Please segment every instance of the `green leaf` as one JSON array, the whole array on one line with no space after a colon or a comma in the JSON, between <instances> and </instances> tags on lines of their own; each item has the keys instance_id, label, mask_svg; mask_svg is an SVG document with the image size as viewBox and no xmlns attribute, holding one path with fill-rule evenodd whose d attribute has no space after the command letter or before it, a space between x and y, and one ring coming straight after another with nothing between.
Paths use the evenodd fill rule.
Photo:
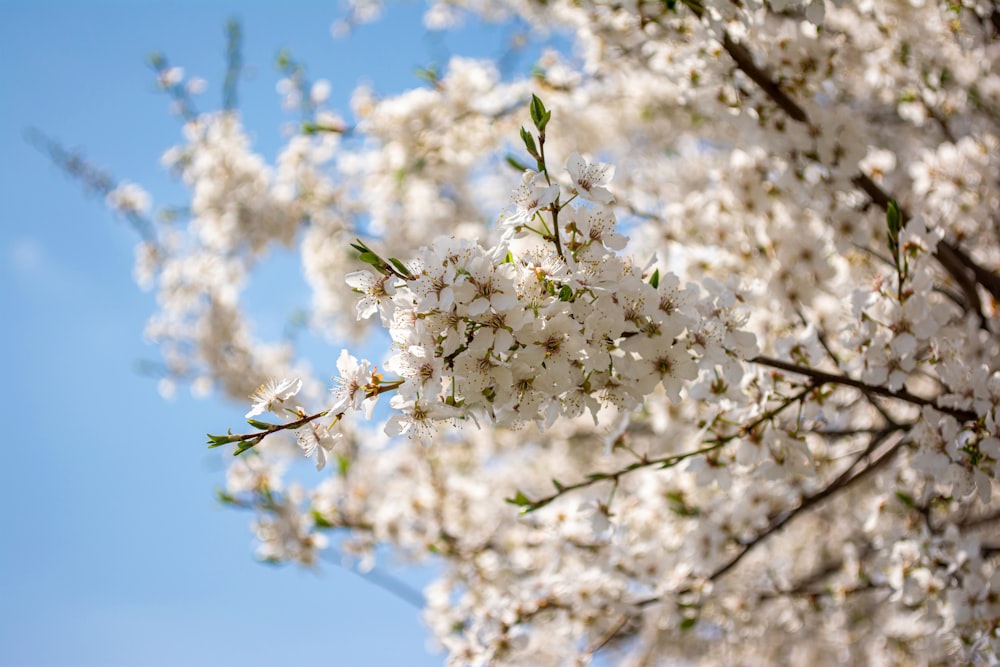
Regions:
<instances>
[{"instance_id":1,"label":"green leaf","mask_svg":"<svg viewBox=\"0 0 1000 667\"><path fill-rule=\"evenodd\" d=\"M650 279L650 285L654 287L654 288L658 288L659 283L660 279L660 274L659 269L655 269Z\"/></svg>"},{"instance_id":2,"label":"green leaf","mask_svg":"<svg viewBox=\"0 0 1000 667\"><path fill-rule=\"evenodd\" d=\"M436 87L440 83L441 74L437 65L432 64L427 67L418 67L414 70L417 77Z\"/></svg>"},{"instance_id":3,"label":"green leaf","mask_svg":"<svg viewBox=\"0 0 1000 667\"><path fill-rule=\"evenodd\" d=\"M571 300L573 295L573 290L567 285L563 285L559 291L559 301L567 302Z\"/></svg>"},{"instance_id":4,"label":"green leaf","mask_svg":"<svg viewBox=\"0 0 1000 667\"><path fill-rule=\"evenodd\" d=\"M533 137L523 126L520 130L520 135L525 144L528 153L537 160L540 160L540 156Z\"/></svg>"},{"instance_id":5,"label":"green leaf","mask_svg":"<svg viewBox=\"0 0 1000 667\"><path fill-rule=\"evenodd\" d=\"M909 495L902 491L896 491L895 494L896 498L908 508L914 508L915 504L914 499Z\"/></svg>"},{"instance_id":6,"label":"green leaf","mask_svg":"<svg viewBox=\"0 0 1000 667\"><path fill-rule=\"evenodd\" d=\"M216 491L216 496L218 501L224 504L237 504L237 499L232 495L220 489Z\"/></svg>"},{"instance_id":7,"label":"green leaf","mask_svg":"<svg viewBox=\"0 0 1000 667\"><path fill-rule=\"evenodd\" d=\"M539 132L544 132L545 127L551 117L551 113L546 110L541 100L533 93L530 105L530 113L532 120Z\"/></svg>"},{"instance_id":8,"label":"green leaf","mask_svg":"<svg viewBox=\"0 0 1000 667\"><path fill-rule=\"evenodd\" d=\"M681 622L679 626L680 630L685 631L692 629L697 623L698 619L694 617L685 617Z\"/></svg>"},{"instance_id":9,"label":"green leaf","mask_svg":"<svg viewBox=\"0 0 1000 667\"><path fill-rule=\"evenodd\" d=\"M314 524L317 528L334 528L335 525L327 520L320 512L316 510L312 510L311 514Z\"/></svg>"},{"instance_id":10,"label":"green leaf","mask_svg":"<svg viewBox=\"0 0 1000 667\"><path fill-rule=\"evenodd\" d=\"M265 422L250 418L245 421L251 426L260 430L269 430L273 429L277 427L277 425Z\"/></svg>"},{"instance_id":11,"label":"green leaf","mask_svg":"<svg viewBox=\"0 0 1000 667\"><path fill-rule=\"evenodd\" d=\"M895 200L891 200L887 206L886 214L888 227L891 233L897 234L901 228L901 216L898 204Z\"/></svg>"},{"instance_id":12,"label":"green leaf","mask_svg":"<svg viewBox=\"0 0 1000 667\"><path fill-rule=\"evenodd\" d=\"M899 233L902 227L902 223L900 211L896 201L892 199L887 206L886 213L886 221L888 232L888 247L898 268L899 260Z\"/></svg>"},{"instance_id":13,"label":"green leaf","mask_svg":"<svg viewBox=\"0 0 1000 667\"><path fill-rule=\"evenodd\" d=\"M235 441L236 439L232 437L232 433L230 429L227 435L217 435L207 434L208 439L207 443L210 448L218 447Z\"/></svg>"},{"instance_id":14,"label":"green leaf","mask_svg":"<svg viewBox=\"0 0 1000 667\"><path fill-rule=\"evenodd\" d=\"M530 168L528 166L518 161L514 156L508 155L505 159L506 163L519 172L523 172L528 170Z\"/></svg>"},{"instance_id":15,"label":"green leaf","mask_svg":"<svg viewBox=\"0 0 1000 667\"><path fill-rule=\"evenodd\" d=\"M408 279L412 279L413 276L409 269L397 258L390 258L389 261L397 270L400 274L404 276Z\"/></svg>"},{"instance_id":16,"label":"green leaf","mask_svg":"<svg viewBox=\"0 0 1000 667\"><path fill-rule=\"evenodd\" d=\"M553 478L551 481L557 491L561 493L565 487L564 486L563 484L556 479Z\"/></svg>"},{"instance_id":17,"label":"green leaf","mask_svg":"<svg viewBox=\"0 0 1000 667\"><path fill-rule=\"evenodd\" d=\"M235 451L234 450L233 456L237 456L247 450L252 448L258 444L262 438L257 437L250 440L245 441L241 442Z\"/></svg>"},{"instance_id":18,"label":"green leaf","mask_svg":"<svg viewBox=\"0 0 1000 667\"><path fill-rule=\"evenodd\" d=\"M338 464L338 471L341 477L346 476L352 462L347 457L339 454L337 460Z\"/></svg>"},{"instance_id":19,"label":"green leaf","mask_svg":"<svg viewBox=\"0 0 1000 667\"><path fill-rule=\"evenodd\" d=\"M288 67L291 62L291 57L289 51L286 49L282 49L278 54L276 58L276 65L278 68L283 70Z\"/></svg>"},{"instance_id":20,"label":"green leaf","mask_svg":"<svg viewBox=\"0 0 1000 667\"><path fill-rule=\"evenodd\" d=\"M507 503L513 504L517 506L522 507L530 506L532 502L523 492L517 491L515 497L505 499Z\"/></svg>"}]
</instances>

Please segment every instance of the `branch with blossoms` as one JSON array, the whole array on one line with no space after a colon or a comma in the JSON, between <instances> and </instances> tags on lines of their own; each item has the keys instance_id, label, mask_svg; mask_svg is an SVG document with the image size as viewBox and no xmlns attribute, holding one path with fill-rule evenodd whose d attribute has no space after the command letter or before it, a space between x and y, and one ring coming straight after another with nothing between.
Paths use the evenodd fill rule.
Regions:
<instances>
[{"instance_id":1,"label":"branch with blossoms","mask_svg":"<svg viewBox=\"0 0 1000 667\"><path fill-rule=\"evenodd\" d=\"M966 300L965 307L975 312L985 325L986 320L976 286L982 286L1000 303L1000 275L978 264L958 246L947 240L942 240L934 250L934 256L962 290ZM818 132L805 109L786 92L765 65L757 65L761 58L755 58L746 45L731 36L728 30L722 30L721 45L743 73L747 75L782 111L795 121L809 126ZM910 216L895 204L895 200L866 174L860 171L853 178L854 185L867 194L875 204L892 216L902 225ZM700 20L709 20L705 6L696 0L683 0L679 3L684 5ZM664 5L663 14L673 10L671 5Z\"/></svg>"},{"instance_id":2,"label":"branch with blossoms","mask_svg":"<svg viewBox=\"0 0 1000 667\"><path fill-rule=\"evenodd\" d=\"M901 438L888 447L876 458L859 470L855 468L861 460L869 457L895 433L908 430L912 425L900 427L889 427L872 436L870 443L843 471L821 489L803 497L795 507L773 517L767 526L751 539L739 542L737 552L705 577L706 581L715 582L722 578L769 538L784 529L794 520L884 467L896 454L905 441ZM590 653L598 652L614 640L620 640L636 614L642 614L647 607L664 603L667 599L667 595L657 595L633 601L635 612L624 614L620 622L615 624L614 629L591 648ZM788 591L782 591L780 595L809 594L807 587L819 580L840 570L844 562L828 564L792 585ZM671 600L690 594L696 589L692 586L670 592L669 596ZM692 625L697 622L697 616L687 616L688 621ZM858 591L871 589L869 585L861 585ZM761 595L764 600L779 594Z\"/></svg>"},{"instance_id":3,"label":"branch with blossoms","mask_svg":"<svg viewBox=\"0 0 1000 667\"><path fill-rule=\"evenodd\" d=\"M753 363L809 377L817 384L833 384L852 387L858 389L867 394L900 400L920 407L929 406L939 411L953 416L962 421L975 421L978 417L975 412L941 405L933 400L915 395L905 390L893 390L882 386L865 383L847 376L830 373L802 365L764 356L758 356L748 360Z\"/></svg>"},{"instance_id":4,"label":"branch with blossoms","mask_svg":"<svg viewBox=\"0 0 1000 667\"><path fill-rule=\"evenodd\" d=\"M337 404L310 416L300 408L289 411L294 419L286 424L248 421L258 432L209 436L210 446L238 443L237 454L252 447L274 432L298 429L325 415L331 428L350 409L365 409L368 416L381 393L395 392L390 405L395 411L384 428L388 435L418 434L454 419L513 425L533 422L544 428L560 417L575 417L589 411L596 422L603 407L613 405L624 415L639 407L658 385L671 401L678 402L685 383L698 377L700 370L735 375L741 362L757 352L755 337L742 329L749 316L734 296L714 292L698 299L693 289L681 287L679 278L620 254L628 240L617 231L610 184L615 167L571 154L567 161L567 178L558 183L544 154L545 132L552 115L537 96L532 96L529 108L536 135L520 130L527 152L535 159L540 172L527 170L507 212L500 217L502 241L492 248L446 238L418 250L412 259L384 258L360 239L351 244L361 261L372 268L348 274L346 283L358 294L357 317L364 320L377 314L394 342L395 353L384 366L401 378L388 383L371 365L342 352ZM254 406L247 418L282 406L300 387L289 380L263 386L253 398ZM307 455L333 447L319 430L302 430Z\"/></svg>"},{"instance_id":5,"label":"branch with blossoms","mask_svg":"<svg viewBox=\"0 0 1000 667\"><path fill-rule=\"evenodd\" d=\"M280 381L271 380L260 386L251 397L254 405L245 416L248 424L258 430L250 433L235 434L230 430L224 435L207 434L209 449L236 443L233 455L238 455L258 445L268 436L284 431L294 431L307 456L317 453L320 469L325 461L322 451L328 449L325 436L344 417L348 400L341 400L326 410L307 415L302 407L289 408L283 404L299 393L302 386L301 380L284 379ZM353 358L343 354L337 366L344 372L355 371L349 384L341 393L345 395L360 397L358 408L367 400L371 405L380 394L397 389L401 381L387 381L374 369L352 365ZM254 419L254 417L265 412L276 414L289 414L294 418L290 421L276 424ZM302 430L306 425L328 416L328 421L322 429Z\"/></svg>"},{"instance_id":6,"label":"branch with blossoms","mask_svg":"<svg viewBox=\"0 0 1000 667\"><path fill-rule=\"evenodd\" d=\"M556 488L556 492L547 496L533 500L520 491L516 492L515 496L506 501L521 508L521 513L526 514L542 508L567 494L601 482L610 481L616 485L622 477L639 470L654 467L661 470L673 467L688 459L713 452L738 439L748 436L765 423L772 421L789 407L798 403L814 390L815 386L808 386L792 396L785 399L776 407L766 412L753 421L739 428L736 432L703 441L706 446L687 452L651 458L641 454L639 460L613 472L588 474L586 479L573 484L565 485L553 478L552 483Z\"/></svg>"},{"instance_id":7,"label":"branch with blossoms","mask_svg":"<svg viewBox=\"0 0 1000 667\"><path fill-rule=\"evenodd\" d=\"M616 472L591 474L586 480L566 486L555 480L556 493L535 501L519 492L509 501L531 512L570 492L651 466L671 467L690 457L708 453L757 427L818 386L831 384L854 387L869 395L883 396L938 409L966 422L976 418L973 412L939 405L930 399L759 355L752 335L738 330L746 316L713 304L700 307L672 274L650 273L617 254L627 240L616 232L611 193L605 188L615 173L612 165L589 163L576 153L568 158L569 197L552 177L544 152L545 132L552 115L534 94L528 107L537 135L521 129L521 139L540 171L527 170L512 197L512 210L499 219L504 232L500 245L488 249L463 241L443 240L417 251L415 259L384 258L360 239L351 244L361 261L373 268L348 274L347 283L358 294L357 317L365 320L377 313L395 343L396 353L385 366L401 378L388 383L370 365L342 352L337 406L310 416L298 408L291 422L277 425L248 419L285 399L283 386L262 387L247 418L257 433L209 436L211 447L238 442L237 454L251 448L273 432L298 429L323 416L331 416L327 428L339 421L347 408L371 410L380 394L394 391L386 434L418 433L450 420L467 419L512 424L534 422L544 427L560 416L576 416L589 409L595 420L602 405L612 402L626 413L640 406L657 385L662 385L671 401L678 401L685 382L741 359L812 378L803 393L734 434L707 441L708 446L685 454L639 460ZM890 243L901 285L909 268L900 257L901 213L890 205ZM302 444L307 454L324 451L322 433L315 430ZM515 253L511 241L528 240Z\"/></svg>"}]
</instances>

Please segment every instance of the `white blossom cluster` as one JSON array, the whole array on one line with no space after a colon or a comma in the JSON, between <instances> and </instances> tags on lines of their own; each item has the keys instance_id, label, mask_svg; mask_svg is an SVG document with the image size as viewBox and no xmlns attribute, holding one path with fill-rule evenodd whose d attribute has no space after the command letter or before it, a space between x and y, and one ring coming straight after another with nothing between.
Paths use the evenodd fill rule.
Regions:
<instances>
[{"instance_id":1,"label":"white blossom cluster","mask_svg":"<svg viewBox=\"0 0 1000 667\"><path fill-rule=\"evenodd\" d=\"M739 376L739 360L756 354L754 336L738 329L748 316L737 307L715 307L703 318L691 290L681 289L674 274L643 275L643 269L615 252L625 247L626 239L618 233L607 184L614 169L605 164L589 164L576 153L568 160L571 188L591 205L559 205L560 186L546 186L543 175L529 171L514 196L513 212L502 220L508 234L557 236L562 240L524 243L515 251L506 243L487 249L473 242L444 238L418 251L403 277L364 270L347 275L347 283L362 294L357 310L361 319L378 313L397 350L385 367L404 379L390 405L401 412L386 424L390 436L459 416L510 426L528 422L550 425L559 417L575 417L589 410L596 425L600 409L608 404L628 415L658 386L673 401L679 401L684 383L698 378L699 367L711 372L720 364ZM363 383L354 377L339 380L360 390Z\"/></svg>"},{"instance_id":2,"label":"white blossom cluster","mask_svg":"<svg viewBox=\"0 0 1000 667\"><path fill-rule=\"evenodd\" d=\"M191 190L191 201L140 247L137 277L156 290L160 308L147 331L163 346L169 382L216 386L239 401L252 394L249 433L212 436L213 444L238 448L222 498L254 513L261 558L315 565L330 545L361 568L379 567L384 546L412 562L432 561L440 574L424 592L427 627L454 665L686 664L992 665L1000 659L1000 77L1000 9L987 0L775 1L431 0L425 21L436 29L456 27L467 16L516 23L528 44L557 33L573 50L543 49L530 73L502 75L497 63L456 57L420 88L382 99L367 85L355 90L347 117L325 108L330 90L297 70L280 83L281 95L309 117L309 130L292 136L272 167L255 152L237 111L193 115L165 160ZM258 339L244 289L271 252L292 248L312 291L310 326L336 350L389 332L386 353L302 355L290 342ZM108 204L130 215L145 216L149 195L125 182L108 195ZM285 471L306 454L325 472L311 485L286 481ZM392 9L366 0L352 3L338 32ZM183 91L183 74L170 68L162 85ZM516 140L531 116L533 145ZM374 408L389 393L389 411Z\"/></svg>"}]
</instances>

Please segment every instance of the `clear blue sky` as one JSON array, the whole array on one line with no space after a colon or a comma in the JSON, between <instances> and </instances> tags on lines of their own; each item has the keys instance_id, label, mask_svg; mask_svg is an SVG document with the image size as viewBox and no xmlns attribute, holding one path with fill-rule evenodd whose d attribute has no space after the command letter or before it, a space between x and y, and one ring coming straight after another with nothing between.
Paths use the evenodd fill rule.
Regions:
<instances>
[{"instance_id":1,"label":"clear blue sky","mask_svg":"<svg viewBox=\"0 0 1000 667\"><path fill-rule=\"evenodd\" d=\"M158 351L142 342L142 327L154 308L153 297L131 283L134 233L23 139L25 128L36 126L120 177L144 184L159 204L184 204L183 191L158 167L160 153L179 139L179 127L156 88L145 58L155 49L210 83L204 106L216 107L224 64L224 25L231 16L242 19L249 76L241 84L241 108L263 154L272 158L280 143L279 126L286 119L275 93L274 55L287 45L312 74L332 80L335 105L343 109L351 89L364 78L386 93L418 85L413 67L444 60L448 52L493 56L503 49L504 31L478 28L446 41L423 33L416 2L401 3L382 23L363 28L347 41L333 41L329 30L338 2L61 2L0 0L0 285L4 465L0 466L0 666L310 666L442 665L443 657L429 654L417 610L349 572L327 565L319 575L292 567L272 568L254 561L248 515L218 507L212 491L224 483L221 458L203 447L205 432L239 424L246 407L192 399L183 390L172 403L158 398L155 380L137 371L140 360L157 360Z\"/></svg>"}]
</instances>

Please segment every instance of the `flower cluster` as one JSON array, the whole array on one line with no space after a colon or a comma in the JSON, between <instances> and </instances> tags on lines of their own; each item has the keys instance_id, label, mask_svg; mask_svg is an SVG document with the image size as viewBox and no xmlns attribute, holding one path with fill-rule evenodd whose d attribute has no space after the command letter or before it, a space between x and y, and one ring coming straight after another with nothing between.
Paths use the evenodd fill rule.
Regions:
<instances>
[{"instance_id":1,"label":"flower cluster","mask_svg":"<svg viewBox=\"0 0 1000 667\"><path fill-rule=\"evenodd\" d=\"M636 409L659 386L673 402L679 400L685 383L697 379L700 367L709 371L731 359L750 358L756 349L753 335L720 318L720 309L703 316L693 290L680 288L677 276L644 267L618 253L627 241L617 230L607 185L614 170L610 165L587 163L576 153L568 160L572 192L591 201L582 205L560 204L559 185L540 185L545 175L529 172L514 196L513 213L502 219L510 234L534 237L527 242L485 248L474 242L445 238L419 250L402 271L359 271L348 276L348 283L361 294L357 315L368 318L377 311L397 350L385 366L404 379L391 405L403 413L391 419L387 427L393 435L461 416L510 426L530 422L549 425L558 417L576 417L589 410L596 424L601 408L609 404L626 414Z\"/></svg>"},{"instance_id":2,"label":"flower cluster","mask_svg":"<svg viewBox=\"0 0 1000 667\"><path fill-rule=\"evenodd\" d=\"M171 378L211 383L241 401L267 377L282 378L255 391L248 420L256 432L210 436L213 445L237 448L224 501L255 511L261 558L314 564L329 535L364 568L377 564L386 547L414 562L433 557L440 573L426 592L426 621L453 664L540 665L586 664L596 653L621 664L993 664L1000 653L997 609L1000 508L1000 256L999 45L994 5L987 2L773 0L609 3L600 0L431 0L428 23L451 26L465 10L491 19L515 16L531 41L553 26L573 37L573 55L545 48L529 76L512 76L498 63L456 57L423 87L383 99L363 85L352 96L353 120L326 111L326 86L286 67L281 93L310 119L271 166L249 148L252 135L233 111L189 117L186 143L166 158L192 191L187 228L173 220L142 247L140 274L157 288L161 307L149 334L163 345ZM377 365L346 352L302 362L289 339L258 341L242 293L252 272L273 248L296 246L312 293L311 325L339 349L346 338L393 345ZM281 482L288 459L306 454L327 472L311 489ZM107 198L125 216L145 214L146 196L126 183ZM528 99L535 135L521 129L528 165L510 154ZM379 13L379 0L352 1L356 20ZM180 76L163 66L163 85L183 93ZM391 395L391 410L374 410L382 393ZM543 90L550 112L530 91Z\"/></svg>"}]
</instances>

